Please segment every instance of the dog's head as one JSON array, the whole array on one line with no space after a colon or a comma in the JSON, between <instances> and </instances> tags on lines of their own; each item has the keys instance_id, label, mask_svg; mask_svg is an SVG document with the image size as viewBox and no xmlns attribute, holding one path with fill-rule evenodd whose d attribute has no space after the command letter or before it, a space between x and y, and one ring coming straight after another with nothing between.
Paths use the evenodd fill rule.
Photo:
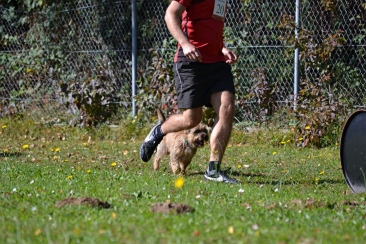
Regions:
<instances>
[{"instance_id":1,"label":"dog's head","mask_svg":"<svg viewBox=\"0 0 366 244\"><path fill-rule=\"evenodd\" d=\"M195 127L191 129L185 130L185 132L187 135L187 140L190 146L196 148L204 146L205 142L208 141L209 135L209 130L208 126L205 125L200 123L200 124Z\"/></svg>"}]
</instances>

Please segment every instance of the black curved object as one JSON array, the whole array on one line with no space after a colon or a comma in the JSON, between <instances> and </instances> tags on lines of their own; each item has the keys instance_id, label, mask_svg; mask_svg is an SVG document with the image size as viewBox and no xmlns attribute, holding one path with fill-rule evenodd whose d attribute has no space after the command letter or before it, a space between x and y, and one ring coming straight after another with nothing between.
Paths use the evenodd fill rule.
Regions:
<instances>
[{"instance_id":1,"label":"black curved object","mask_svg":"<svg viewBox=\"0 0 366 244\"><path fill-rule=\"evenodd\" d=\"M364 192L366 191L366 110L358 110L349 116L343 129L341 139L340 154L342 169L346 181L349 186L355 193Z\"/></svg>"}]
</instances>

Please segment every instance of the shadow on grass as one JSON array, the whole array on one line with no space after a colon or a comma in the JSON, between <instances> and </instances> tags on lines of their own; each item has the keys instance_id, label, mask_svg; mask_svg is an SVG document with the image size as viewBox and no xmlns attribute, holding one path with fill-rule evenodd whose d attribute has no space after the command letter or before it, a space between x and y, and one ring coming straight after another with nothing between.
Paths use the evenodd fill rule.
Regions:
<instances>
[{"instance_id":1,"label":"shadow on grass","mask_svg":"<svg viewBox=\"0 0 366 244\"><path fill-rule=\"evenodd\" d=\"M225 171L228 175L238 179L243 182L243 178L247 178L250 177L250 180L245 181L249 184L251 184L256 185L254 184L263 185L274 185L272 186L280 185L284 185L305 184L314 184L314 181L309 181L309 179L303 179L295 180L297 179L289 180L282 180L274 179L269 175L267 175L263 173L244 173L239 171L231 170ZM344 184L345 182L344 180L340 179L322 179L316 183L320 185L325 184L330 184L334 185L339 184ZM204 171L198 171L194 172L188 172L187 175L188 176L204 175ZM256 179L255 177L260 177L260 179Z\"/></svg>"},{"instance_id":2,"label":"shadow on grass","mask_svg":"<svg viewBox=\"0 0 366 244\"><path fill-rule=\"evenodd\" d=\"M224 170L225 173L231 176L236 177L263 177L266 175L262 173L245 173L245 174L241 172L237 171L229 170ZM185 175L190 176L201 175L203 176L205 172L203 171L197 171L193 172L189 172Z\"/></svg>"},{"instance_id":3,"label":"shadow on grass","mask_svg":"<svg viewBox=\"0 0 366 244\"><path fill-rule=\"evenodd\" d=\"M311 185L315 184L314 181L304 180L275 180L271 179L265 180L259 180L251 179L248 183L248 184L275 185L292 185L296 184ZM326 180L320 180L316 183L319 185L326 184L330 184L334 185L339 184L343 184L345 183L344 180L325 179Z\"/></svg>"},{"instance_id":4,"label":"shadow on grass","mask_svg":"<svg viewBox=\"0 0 366 244\"><path fill-rule=\"evenodd\" d=\"M318 184L325 184L323 183L328 184L342 184L346 183L345 180L341 179L343 180L326 179L324 180L320 180L319 179Z\"/></svg>"},{"instance_id":5,"label":"shadow on grass","mask_svg":"<svg viewBox=\"0 0 366 244\"><path fill-rule=\"evenodd\" d=\"M23 154L18 152L13 153L3 152L5 153L0 153L0 158L9 157L19 157Z\"/></svg>"}]
</instances>

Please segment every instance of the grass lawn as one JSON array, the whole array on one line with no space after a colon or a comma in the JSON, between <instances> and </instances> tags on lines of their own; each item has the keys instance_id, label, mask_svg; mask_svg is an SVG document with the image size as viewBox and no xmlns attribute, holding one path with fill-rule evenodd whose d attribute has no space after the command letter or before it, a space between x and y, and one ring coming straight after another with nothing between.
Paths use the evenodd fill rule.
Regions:
<instances>
[{"instance_id":1,"label":"grass lawn","mask_svg":"<svg viewBox=\"0 0 366 244\"><path fill-rule=\"evenodd\" d=\"M231 175L243 182L237 186L203 181L203 173L207 166L209 150L208 145L199 150L188 169L182 187L176 187L175 182L181 177L172 175L166 158L158 172L152 171L152 162L145 163L140 160L138 154L140 144L148 128L130 136L123 136L123 128L114 129L102 128L94 131L64 126L60 127L42 126L27 122L12 122L4 119L0 124L0 243L287 243L364 243L366 236L366 194L353 194L346 184L340 167L339 146L335 145L322 149L298 149L290 136L284 133L268 130L249 133L235 129L223 163L224 169L230 167ZM99 208L84 204L56 207L56 203L68 197L89 197L108 202L111 208ZM183 214L168 214L152 212L151 208L154 203L188 204L194 211Z\"/></svg>"}]
</instances>

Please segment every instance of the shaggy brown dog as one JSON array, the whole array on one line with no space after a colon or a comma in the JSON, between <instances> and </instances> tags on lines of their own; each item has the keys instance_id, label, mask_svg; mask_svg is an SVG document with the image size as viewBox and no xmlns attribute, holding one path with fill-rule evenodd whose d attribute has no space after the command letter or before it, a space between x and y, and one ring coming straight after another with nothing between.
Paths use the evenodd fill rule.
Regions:
<instances>
[{"instance_id":1,"label":"shaggy brown dog","mask_svg":"<svg viewBox=\"0 0 366 244\"><path fill-rule=\"evenodd\" d=\"M168 133L163 139L158 146L156 154L154 160L154 171L158 170L160 161L163 156L170 154L170 160L169 164L174 174L185 174L186 167L190 164L193 157L196 153L199 147L203 147L206 141L208 141L208 128L205 124L200 124L195 127L191 129L186 130L173 133ZM160 109L157 109L158 117L161 122L165 121L165 118Z\"/></svg>"}]
</instances>

